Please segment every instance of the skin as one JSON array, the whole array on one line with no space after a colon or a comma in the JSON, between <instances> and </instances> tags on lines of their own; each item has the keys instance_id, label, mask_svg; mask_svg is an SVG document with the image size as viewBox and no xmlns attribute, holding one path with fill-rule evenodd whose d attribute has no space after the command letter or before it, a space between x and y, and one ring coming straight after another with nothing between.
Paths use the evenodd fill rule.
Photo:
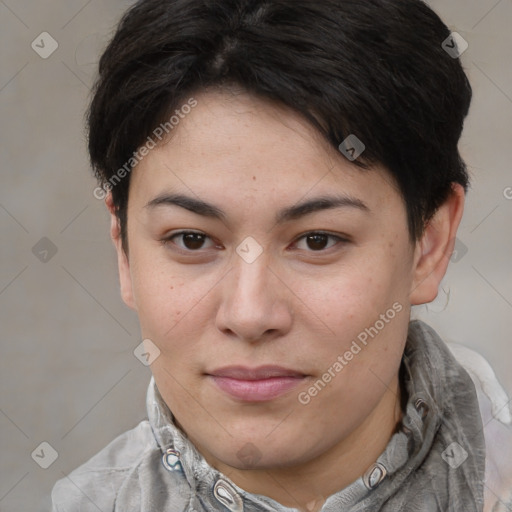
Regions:
<instances>
[{"instance_id":1,"label":"skin","mask_svg":"<svg viewBox=\"0 0 512 512\"><path fill-rule=\"evenodd\" d=\"M408 236L405 204L390 174L382 166L363 172L328 144L296 113L244 93L209 91L196 96L198 104L172 132L172 139L152 150L132 172L128 208L128 255L123 251L111 197L105 199L111 213L111 235L117 250L122 298L138 314L143 338L149 338L162 352L151 366L158 388L179 424L209 463L247 491L268 496L284 505L306 511L319 510L327 497L359 478L383 451L401 418L398 372L405 343L411 305L432 302L447 268L464 205L464 190L455 184L451 195L427 225L421 239L413 243ZM307 375L296 388L268 402L240 402L222 392L206 374L225 365L257 366L273 363ZM348 350L358 334L374 324L396 302L404 308L305 406L297 400L300 392L306 391ZM307 199L342 193L363 202L369 211L347 206L319 211L276 225L277 212ZM147 206L155 197L176 192L211 203L226 212L224 220L209 218L174 205ZM264 251L253 263L247 263L235 250L250 235ZM174 235L183 229L202 233L205 238L193 239ZM320 231L335 236L309 240L306 235ZM238 455L240 450L250 451L250 461Z\"/></svg>"}]
</instances>

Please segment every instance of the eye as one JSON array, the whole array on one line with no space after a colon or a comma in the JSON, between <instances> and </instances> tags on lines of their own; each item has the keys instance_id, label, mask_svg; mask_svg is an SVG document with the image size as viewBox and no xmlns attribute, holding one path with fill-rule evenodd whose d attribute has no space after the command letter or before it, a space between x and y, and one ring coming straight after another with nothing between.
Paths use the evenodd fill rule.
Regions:
<instances>
[{"instance_id":1,"label":"eye","mask_svg":"<svg viewBox=\"0 0 512 512\"><path fill-rule=\"evenodd\" d=\"M196 252L202 249L205 249L204 244L209 237L203 233L190 231L184 231L176 233L161 240L164 245L170 242L174 243L180 249L190 252ZM174 241L174 239L180 239L181 237L182 244L176 243ZM214 246L213 243L210 248Z\"/></svg>"},{"instance_id":2,"label":"eye","mask_svg":"<svg viewBox=\"0 0 512 512\"><path fill-rule=\"evenodd\" d=\"M310 232L300 237L297 241L305 240L306 246L311 250L307 252L319 252L324 251L331 248L340 242L343 243L348 241L347 239L339 236L323 232ZM329 246L328 245L329 239L337 241Z\"/></svg>"},{"instance_id":3,"label":"eye","mask_svg":"<svg viewBox=\"0 0 512 512\"><path fill-rule=\"evenodd\" d=\"M205 247L205 241L212 239L204 233L191 231L182 231L169 235L160 241L165 245L171 243L177 246L177 248L185 252L198 252L202 250L216 247L212 240L210 247ZM343 237L323 232L309 232L298 238L294 245L298 246L300 241L304 241L307 247L297 248L309 252L320 252L325 251L335 246L340 243L347 243L349 240ZM175 242L175 239L181 240L181 243ZM329 246L329 240L334 241Z\"/></svg>"}]
</instances>

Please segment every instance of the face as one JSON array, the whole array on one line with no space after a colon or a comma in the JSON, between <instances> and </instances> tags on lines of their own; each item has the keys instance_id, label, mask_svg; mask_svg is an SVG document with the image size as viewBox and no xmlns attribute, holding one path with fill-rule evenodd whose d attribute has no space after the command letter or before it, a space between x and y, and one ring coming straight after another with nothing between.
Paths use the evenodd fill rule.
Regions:
<instances>
[{"instance_id":1,"label":"face","mask_svg":"<svg viewBox=\"0 0 512 512\"><path fill-rule=\"evenodd\" d=\"M361 170L325 143L305 121L290 111L243 94L235 95L210 92L196 96L197 106L174 128L172 140L152 150L132 172L128 210L128 259L119 251L123 299L138 312L143 338L152 340L161 353L151 366L159 390L179 424L205 456L233 467L267 468L306 463L355 435L380 407L387 392L395 386L409 321L415 251L408 235L405 205L386 169Z\"/></svg>"}]
</instances>

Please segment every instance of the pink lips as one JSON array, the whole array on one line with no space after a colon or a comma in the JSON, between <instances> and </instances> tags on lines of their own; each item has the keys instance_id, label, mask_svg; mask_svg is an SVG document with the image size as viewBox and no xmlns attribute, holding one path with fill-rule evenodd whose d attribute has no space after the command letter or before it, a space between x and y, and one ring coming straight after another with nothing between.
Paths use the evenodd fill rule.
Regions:
<instances>
[{"instance_id":1,"label":"pink lips","mask_svg":"<svg viewBox=\"0 0 512 512\"><path fill-rule=\"evenodd\" d=\"M255 402L260 402L272 400L292 389L302 382L306 376L298 372L280 367L276 366L262 366L254 369L237 366L231 366L218 369L208 374L219 388L232 397L242 401Z\"/></svg>"}]
</instances>

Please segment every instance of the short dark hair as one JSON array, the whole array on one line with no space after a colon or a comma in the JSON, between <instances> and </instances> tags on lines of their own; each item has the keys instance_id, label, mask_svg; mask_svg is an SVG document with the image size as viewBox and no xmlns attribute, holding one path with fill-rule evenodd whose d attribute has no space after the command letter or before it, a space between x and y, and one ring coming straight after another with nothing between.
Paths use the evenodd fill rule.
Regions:
<instances>
[{"instance_id":1,"label":"short dark hair","mask_svg":"<svg viewBox=\"0 0 512 512\"><path fill-rule=\"evenodd\" d=\"M459 58L452 58L441 46L452 33L434 11L420 0L139 0L124 14L111 41L100 59L99 72L88 114L89 154L96 175L102 184L107 183L154 131L162 123L194 93L235 84L253 95L285 105L304 116L336 149L349 134L355 134L366 146L364 153L352 163L364 170L375 164L383 165L395 179L406 205L410 238L414 241L420 237L426 223L448 196L453 182L460 183L467 192L469 181L466 166L457 148L471 101L472 90ZM129 175L111 188L126 251L126 214L129 186Z\"/></svg>"}]
</instances>

